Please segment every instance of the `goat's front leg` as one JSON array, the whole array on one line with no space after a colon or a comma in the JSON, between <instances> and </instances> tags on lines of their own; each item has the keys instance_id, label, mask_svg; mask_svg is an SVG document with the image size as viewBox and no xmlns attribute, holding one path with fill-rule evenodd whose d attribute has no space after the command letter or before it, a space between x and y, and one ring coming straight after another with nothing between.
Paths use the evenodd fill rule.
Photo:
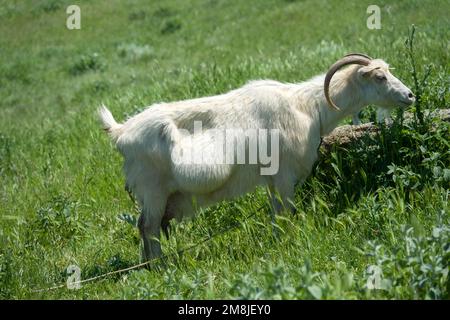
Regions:
<instances>
[{"instance_id":1,"label":"goat's front leg","mask_svg":"<svg viewBox=\"0 0 450 320\"><path fill-rule=\"evenodd\" d=\"M289 212L294 213L296 209L294 204L295 186L295 180L289 181L283 181L279 183L274 184L274 186L270 187L270 194L273 211L273 213L277 214L281 214L285 212Z\"/></svg>"},{"instance_id":2,"label":"goat's front leg","mask_svg":"<svg viewBox=\"0 0 450 320\"><path fill-rule=\"evenodd\" d=\"M295 211L295 207L293 203L295 190L295 183L289 184L284 183L279 185L269 186L269 196L271 201L272 207L270 211L272 225L273 227L273 233L276 239L279 239L279 233L278 229L275 224L276 223L275 216L277 214L281 214L287 211L294 213Z\"/></svg>"}]
</instances>

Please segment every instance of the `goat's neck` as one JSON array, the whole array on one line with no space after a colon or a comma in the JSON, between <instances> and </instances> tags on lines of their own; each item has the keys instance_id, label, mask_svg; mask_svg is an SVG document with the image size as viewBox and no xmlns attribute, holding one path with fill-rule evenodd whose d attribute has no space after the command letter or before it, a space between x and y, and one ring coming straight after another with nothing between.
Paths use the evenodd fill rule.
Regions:
<instances>
[{"instance_id":1,"label":"goat's neck","mask_svg":"<svg viewBox=\"0 0 450 320\"><path fill-rule=\"evenodd\" d=\"M341 110L333 110L328 104L324 96L323 89L319 96L320 96L316 116L320 122L320 133L322 137L328 134L346 117L360 111L364 107L364 102L359 87L350 76L345 80L337 78L331 83L330 90L330 97Z\"/></svg>"}]
</instances>

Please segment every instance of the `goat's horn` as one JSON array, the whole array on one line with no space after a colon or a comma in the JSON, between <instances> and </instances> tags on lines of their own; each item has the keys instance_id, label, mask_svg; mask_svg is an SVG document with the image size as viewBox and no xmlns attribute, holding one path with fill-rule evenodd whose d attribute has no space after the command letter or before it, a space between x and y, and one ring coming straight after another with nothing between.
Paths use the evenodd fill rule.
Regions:
<instances>
[{"instance_id":1,"label":"goat's horn","mask_svg":"<svg viewBox=\"0 0 450 320\"><path fill-rule=\"evenodd\" d=\"M337 110L341 110L331 99L329 94L329 90L330 82L333 76L338 70L344 66L351 64L357 64L366 66L370 63L371 59L367 56L358 54L351 54L344 57L333 64L328 71L325 77L324 86L324 90L325 96L329 106Z\"/></svg>"},{"instance_id":2,"label":"goat's horn","mask_svg":"<svg viewBox=\"0 0 450 320\"><path fill-rule=\"evenodd\" d=\"M369 56L365 54L359 53L350 53L348 54L347 54L343 57L354 56L359 56L364 57L370 60L374 59Z\"/></svg>"}]
</instances>

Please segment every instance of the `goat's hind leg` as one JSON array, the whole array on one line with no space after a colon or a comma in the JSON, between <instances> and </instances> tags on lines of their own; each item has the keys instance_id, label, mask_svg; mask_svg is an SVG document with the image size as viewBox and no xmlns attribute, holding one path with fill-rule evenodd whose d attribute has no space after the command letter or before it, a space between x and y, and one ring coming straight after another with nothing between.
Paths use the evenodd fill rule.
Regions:
<instances>
[{"instance_id":1,"label":"goat's hind leg","mask_svg":"<svg viewBox=\"0 0 450 320\"><path fill-rule=\"evenodd\" d=\"M161 252L160 235L162 218L163 216L167 198L160 195L158 196L148 197L144 203L142 211L138 221L138 226L142 239L143 244L142 257L142 262L161 257L162 251Z\"/></svg>"},{"instance_id":2,"label":"goat's hind leg","mask_svg":"<svg viewBox=\"0 0 450 320\"><path fill-rule=\"evenodd\" d=\"M150 261L152 259L160 257L162 252L160 242L160 227L161 219L154 218L149 211L144 209L141 214L138 221L138 226L139 230L142 240L143 246L141 256L142 262Z\"/></svg>"}]
</instances>

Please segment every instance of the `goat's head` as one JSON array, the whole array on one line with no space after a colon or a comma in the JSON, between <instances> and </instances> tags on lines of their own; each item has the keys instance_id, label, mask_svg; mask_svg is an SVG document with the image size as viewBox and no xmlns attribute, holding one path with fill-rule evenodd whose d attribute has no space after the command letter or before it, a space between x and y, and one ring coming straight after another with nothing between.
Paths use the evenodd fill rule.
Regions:
<instances>
[{"instance_id":1,"label":"goat's head","mask_svg":"<svg viewBox=\"0 0 450 320\"><path fill-rule=\"evenodd\" d=\"M331 79L336 72L342 67L351 64L357 64L363 66L357 69L356 79L359 84L366 103L388 108L398 106L406 107L410 105L415 101L415 97L411 90L407 87L397 78L390 73L388 64L380 59L373 59L363 54L353 53L345 56L332 65L326 75L324 85L325 96L330 107L340 110L338 106L331 100L329 93L329 88Z\"/></svg>"}]
</instances>

